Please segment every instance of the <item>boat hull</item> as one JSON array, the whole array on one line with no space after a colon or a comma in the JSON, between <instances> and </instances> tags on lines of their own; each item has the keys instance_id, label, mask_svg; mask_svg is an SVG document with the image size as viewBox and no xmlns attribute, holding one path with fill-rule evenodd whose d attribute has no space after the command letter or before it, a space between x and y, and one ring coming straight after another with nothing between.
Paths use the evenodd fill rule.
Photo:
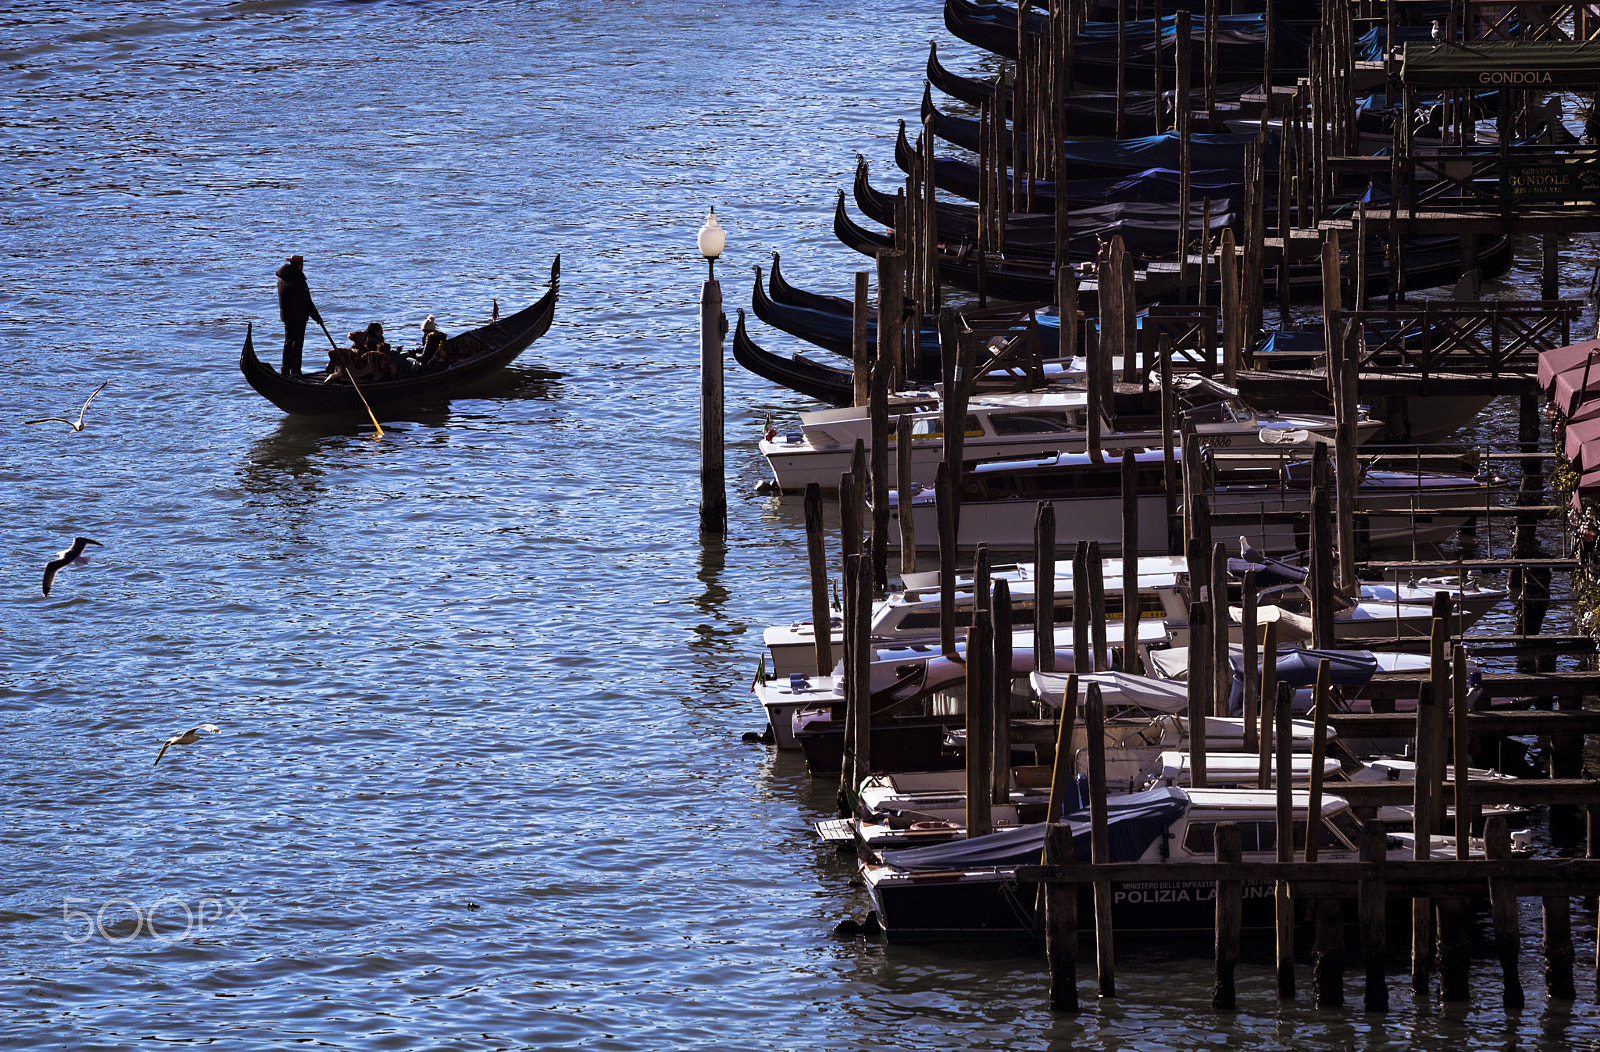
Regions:
<instances>
[{"instance_id":1,"label":"boat hull","mask_svg":"<svg viewBox=\"0 0 1600 1052\"><path fill-rule=\"evenodd\" d=\"M240 359L240 369L250 386L280 409L293 415L322 416L376 412L384 409L433 402L470 390L507 366L550 328L559 292L559 255L552 266L549 291L536 303L508 317L454 337L447 345L463 344L482 348L476 353L440 370L391 381L362 381L358 388L348 383L326 383L318 379L285 376L259 360L253 346L253 331L248 331Z\"/></svg>"},{"instance_id":2,"label":"boat hull","mask_svg":"<svg viewBox=\"0 0 1600 1052\"><path fill-rule=\"evenodd\" d=\"M913 875L901 874L874 876L869 866L866 886L887 942L894 944L1033 939L1043 937L1033 924L1036 885L1021 883L1012 872ZM1210 935L1214 930L1216 882L1201 881L1115 882L1111 882L1113 927L1118 933ZM1275 923L1274 884L1263 881L1245 881L1241 893L1242 927L1250 929L1271 929ZM1084 921L1094 916L1092 885L1083 883L1078 890L1078 916Z\"/></svg>"}]
</instances>

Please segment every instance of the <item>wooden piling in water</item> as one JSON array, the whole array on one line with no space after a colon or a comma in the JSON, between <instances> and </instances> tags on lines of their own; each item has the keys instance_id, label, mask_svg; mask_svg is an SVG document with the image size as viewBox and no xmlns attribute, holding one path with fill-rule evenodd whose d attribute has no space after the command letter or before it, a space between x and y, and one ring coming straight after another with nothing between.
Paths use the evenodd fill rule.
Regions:
<instances>
[{"instance_id":1,"label":"wooden piling in water","mask_svg":"<svg viewBox=\"0 0 1600 1052\"><path fill-rule=\"evenodd\" d=\"M1331 511L1328 488L1329 474L1328 447L1318 442L1313 451L1312 487L1310 497L1310 574L1308 582L1312 592L1312 646L1316 649L1326 649L1334 646L1335 591L1333 553L1334 536L1331 527Z\"/></svg>"},{"instance_id":2,"label":"wooden piling in water","mask_svg":"<svg viewBox=\"0 0 1600 1052\"><path fill-rule=\"evenodd\" d=\"M1108 863L1110 859L1105 751L1104 706L1098 684L1090 684L1087 690L1084 711L1088 753L1091 830L1091 861L1097 865ZM1093 887L1099 996L1115 997L1115 973L1111 885L1109 880L1097 879Z\"/></svg>"},{"instance_id":3,"label":"wooden piling in water","mask_svg":"<svg viewBox=\"0 0 1600 1052\"><path fill-rule=\"evenodd\" d=\"M993 831L992 793L990 787L994 781L993 758L990 739L995 717L993 641L995 633L989 610L990 592L988 585L988 550L980 545L975 555L974 580L974 611L967 637L966 660L966 824L968 837L978 837Z\"/></svg>"},{"instance_id":4,"label":"wooden piling in water","mask_svg":"<svg viewBox=\"0 0 1600 1052\"><path fill-rule=\"evenodd\" d=\"M941 653L948 657L956 654L955 596L957 556L957 526L955 516L957 503L948 463L943 461L936 466L935 495L939 538L940 593L940 629Z\"/></svg>"},{"instance_id":5,"label":"wooden piling in water","mask_svg":"<svg viewBox=\"0 0 1600 1052\"><path fill-rule=\"evenodd\" d=\"M856 271L854 277L854 291L852 320L853 405L859 407L868 405L871 396L872 354L867 336L870 307L869 292L869 271Z\"/></svg>"},{"instance_id":6,"label":"wooden piling in water","mask_svg":"<svg viewBox=\"0 0 1600 1052\"><path fill-rule=\"evenodd\" d=\"M1035 667L1040 672L1055 672L1055 593L1056 533L1054 504L1049 501L1040 501L1036 507L1034 534L1034 558L1035 596L1034 619Z\"/></svg>"},{"instance_id":7,"label":"wooden piling in water","mask_svg":"<svg viewBox=\"0 0 1600 1052\"><path fill-rule=\"evenodd\" d=\"M1292 789L1292 732L1290 708L1293 690L1287 683L1280 683L1278 689L1274 710L1276 749L1276 844L1277 862L1292 862L1293 852ZM1278 880L1275 889L1276 988L1279 999L1293 999L1295 995L1294 956L1294 909L1289 884Z\"/></svg>"},{"instance_id":8,"label":"wooden piling in water","mask_svg":"<svg viewBox=\"0 0 1600 1052\"><path fill-rule=\"evenodd\" d=\"M825 546L825 532L820 484L813 482L807 484L804 499L806 533L816 676L832 675L833 665L831 634L831 609L828 593L828 576Z\"/></svg>"},{"instance_id":9,"label":"wooden piling in water","mask_svg":"<svg viewBox=\"0 0 1600 1052\"><path fill-rule=\"evenodd\" d=\"M1209 590L1211 655L1208 664L1212 678L1210 714L1223 717L1228 717L1232 678L1229 641L1231 620L1229 604L1229 581L1226 550L1221 542L1213 542L1210 561L1211 576Z\"/></svg>"},{"instance_id":10,"label":"wooden piling in water","mask_svg":"<svg viewBox=\"0 0 1600 1052\"><path fill-rule=\"evenodd\" d=\"M871 771L870 652L871 585L869 555L853 554L845 559L843 592L845 639L845 744L838 798L841 813L853 813L861 782Z\"/></svg>"},{"instance_id":11,"label":"wooden piling in water","mask_svg":"<svg viewBox=\"0 0 1600 1052\"><path fill-rule=\"evenodd\" d=\"M1344 1005L1343 979L1344 967L1343 932L1343 902L1335 897L1316 900L1314 910L1315 924L1312 970L1313 1008L1338 1008Z\"/></svg>"},{"instance_id":12,"label":"wooden piling in water","mask_svg":"<svg viewBox=\"0 0 1600 1052\"><path fill-rule=\"evenodd\" d=\"M1075 1013L1080 1010L1077 986L1078 927L1077 922L1077 887L1064 883L1044 884L1041 888L1046 922L1046 952L1049 970L1050 1003L1053 1010ZM1052 819L1046 827L1043 855L1046 864L1069 864L1076 860L1071 825Z\"/></svg>"},{"instance_id":13,"label":"wooden piling in water","mask_svg":"<svg viewBox=\"0 0 1600 1052\"><path fill-rule=\"evenodd\" d=\"M1260 676L1260 730L1258 735L1259 761L1258 789L1267 789L1271 787L1276 702L1278 685L1276 679L1276 660L1277 622L1269 621L1262 629L1262 638Z\"/></svg>"},{"instance_id":14,"label":"wooden piling in water","mask_svg":"<svg viewBox=\"0 0 1600 1052\"><path fill-rule=\"evenodd\" d=\"M1204 788L1208 785L1205 722L1214 709L1211 694L1214 682L1210 666L1213 660L1212 645L1213 628L1207 606L1203 601L1192 600L1189 605L1189 659L1186 683L1189 731L1190 785L1196 788Z\"/></svg>"},{"instance_id":15,"label":"wooden piling in water","mask_svg":"<svg viewBox=\"0 0 1600 1052\"><path fill-rule=\"evenodd\" d=\"M1158 339L1158 352L1160 376L1161 424L1163 439L1163 477L1168 528L1168 554L1179 554L1185 551L1187 530L1177 522L1179 494L1182 481L1174 454L1177 424L1176 394L1172 386L1170 337L1164 333ZM1186 501L1183 520L1187 521L1188 513Z\"/></svg>"},{"instance_id":16,"label":"wooden piling in water","mask_svg":"<svg viewBox=\"0 0 1600 1052\"><path fill-rule=\"evenodd\" d=\"M1476 815L1471 803L1468 719L1468 701L1469 687L1465 648L1457 642L1453 649L1451 681L1451 695L1453 782L1455 815L1456 859L1463 862L1470 857L1470 832L1474 826Z\"/></svg>"},{"instance_id":17,"label":"wooden piling in water","mask_svg":"<svg viewBox=\"0 0 1600 1052\"><path fill-rule=\"evenodd\" d=\"M1099 672L1107 670L1108 637L1106 608L1104 590L1104 570L1098 541L1089 541L1086 550L1086 561L1087 578L1080 584L1075 581L1074 592L1080 587L1087 586L1090 627L1092 671Z\"/></svg>"},{"instance_id":18,"label":"wooden piling in water","mask_svg":"<svg viewBox=\"0 0 1600 1052\"><path fill-rule=\"evenodd\" d=\"M1363 1002L1366 1012L1387 1012L1389 1004L1385 966L1387 954L1387 892L1382 877L1362 879L1358 884L1358 913L1362 954L1365 976ZM1363 823L1359 857L1363 862L1380 866L1387 856L1387 829L1381 820L1373 819Z\"/></svg>"},{"instance_id":19,"label":"wooden piling in water","mask_svg":"<svg viewBox=\"0 0 1600 1052\"><path fill-rule=\"evenodd\" d=\"M1413 794L1414 859L1421 860L1429 858L1431 853L1432 815L1434 806L1432 798L1433 783L1426 773L1432 770L1436 737L1434 726L1437 719L1437 698L1432 683L1424 682L1420 686L1416 710L1415 735L1415 776ZM1414 990L1427 992L1433 963L1433 944L1432 935L1433 913L1431 899L1415 898L1412 903L1412 934L1411 975Z\"/></svg>"},{"instance_id":20,"label":"wooden piling in water","mask_svg":"<svg viewBox=\"0 0 1600 1052\"><path fill-rule=\"evenodd\" d=\"M1510 878L1500 877L1489 879L1490 909L1496 956L1501 969L1503 1007L1509 1011L1519 1011L1525 1006L1525 995L1519 972L1520 925L1514 883ZM1484 833L1485 853L1488 860L1495 861L1510 859L1512 854L1509 826L1504 815L1494 815L1486 821Z\"/></svg>"},{"instance_id":21,"label":"wooden piling in water","mask_svg":"<svg viewBox=\"0 0 1600 1052\"><path fill-rule=\"evenodd\" d=\"M1549 999L1570 1000L1575 999L1574 972L1575 953L1572 940L1570 896L1564 894L1543 896L1543 925L1541 950L1543 958L1547 995Z\"/></svg>"},{"instance_id":22,"label":"wooden piling in water","mask_svg":"<svg viewBox=\"0 0 1600 1052\"><path fill-rule=\"evenodd\" d=\"M1246 571L1241 588L1241 625L1243 680L1242 685L1243 751L1247 753L1258 752L1258 727L1261 693L1261 682L1257 617L1258 591L1254 571Z\"/></svg>"},{"instance_id":23,"label":"wooden piling in water","mask_svg":"<svg viewBox=\"0 0 1600 1052\"><path fill-rule=\"evenodd\" d=\"M887 358L891 344L881 339L878 343L878 355L872 373L869 395L869 422L871 437L869 476L871 497L872 583L877 590L887 589L887 563L889 547L889 422L888 399L893 366Z\"/></svg>"},{"instance_id":24,"label":"wooden piling in water","mask_svg":"<svg viewBox=\"0 0 1600 1052\"><path fill-rule=\"evenodd\" d=\"M1089 651L1091 645L1089 631L1089 593L1086 585L1088 553L1087 541L1079 541L1072 560L1073 580L1073 615L1072 630L1073 670L1079 674L1094 671L1093 659Z\"/></svg>"},{"instance_id":25,"label":"wooden piling in water","mask_svg":"<svg viewBox=\"0 0 1600 1052\"><path fill-rule=\"evenodd\" d=\"M1235 971L1240 952L1242 917L1242 882L1237 880L1219 880L1216 885L1214 946L1215 974L1212 998L1212 1009L1230 1011L1236 1009ZM1216 824L1214 833L1215 859L1219 864L1238 863L1242 860L1242 843L1237 823L1225 821Z\"/></svg>"},{"instance_id":26,"label":"wooden piling in water","mask_svg":"<svg viewBox=\"0 0 1600 1052\"><path fill-rule=\"evenodd\" d=\"M1139 667L1138 635L1141 618L1138 582L1139 530L1137 464L1133 449L1124 449L1121 461L1120 483L1122 512L1122 596L1123 640L1121 670L1128 673L1136 673Z\"/></svg>"},{"instance_id":27,"label":"wooden piling in water","mask_svg":"<svg viewBox=\"0 0 1600 1052\"><path fill-rule=\"evenodd\" d=\"M1004 805L1010 802L1010 701L1013 660L1013 617L1010 587L1007 579L999 578L992 583L990 604L993 641L990 725L988 735L990 750L990 793L993 805Z\"/></svg>"},{"instance_id":28,"label":"wooden piling in water","mask_svg":"<svg viewBox=\"0 0 1600 1052\"><path fill-rule=\"evenodd\" d=\"M912 423L909 415L902 413L896 419L897 486L900 503L899 525L901 548L901 575L917 572L917 552L914 516L911 512L910 499L914 492L912 457Z\"/></svg>"},{"instance_id":29,"label":"wooden piling in water","mask_svg":"<svg viewBox=\"0 0 1600 1052\"><path fill-rule=\"evenodd\" d=\"M859 477L854 471L841 474L838 490L840 509L841 555L845 558L861 553L861 501L857 491L857 481Z\"/></svg>"}]
</instances>

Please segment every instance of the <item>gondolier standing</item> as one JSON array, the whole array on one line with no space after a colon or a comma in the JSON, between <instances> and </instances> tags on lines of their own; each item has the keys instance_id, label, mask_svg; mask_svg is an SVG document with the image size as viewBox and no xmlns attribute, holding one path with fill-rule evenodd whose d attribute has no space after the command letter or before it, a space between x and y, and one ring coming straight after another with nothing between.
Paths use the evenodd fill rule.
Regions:
<instances>
[{"instance_id":1,"label":"gondolier standing","mask_svg":"<svg viewBox=\"0 0 1600 1052\"><path fill-rule=\"evenodd\" d=\"M303 269L303 257L297 254L289 257L285 265L276 270L278 296L280 304L280 315L285 327L285 334L281 371L283 376L297 376L301 375L302 355L305 329L310 319L315 318L320 324L322 320L312 301Z\"/></svg>"}]
</instances>

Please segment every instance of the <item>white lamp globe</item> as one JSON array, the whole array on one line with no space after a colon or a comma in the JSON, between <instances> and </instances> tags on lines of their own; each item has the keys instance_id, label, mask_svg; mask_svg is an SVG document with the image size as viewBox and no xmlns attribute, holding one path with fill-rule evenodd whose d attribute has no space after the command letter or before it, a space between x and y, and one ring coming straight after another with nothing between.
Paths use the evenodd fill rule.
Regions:
<instances>
[{"instance_id":1,"label":"white lamp globe","mask_svg":"<svg viewBox=\"0 0 1600 1052\"><path fill-rule=\"evenodd\" d=\"M701 254L708 260L715 260L721 255L725 245L725 232L718 222L713 205L705 223L698 232L698 247Z\"/></svg>"}]
</instances>

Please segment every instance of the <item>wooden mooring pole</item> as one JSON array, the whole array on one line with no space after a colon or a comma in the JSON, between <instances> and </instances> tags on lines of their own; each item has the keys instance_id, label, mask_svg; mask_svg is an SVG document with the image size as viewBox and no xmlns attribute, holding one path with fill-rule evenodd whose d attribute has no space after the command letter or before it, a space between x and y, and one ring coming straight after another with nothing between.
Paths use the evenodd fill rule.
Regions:
<instances>
[{"instance_id":1,"label":"wooden mooring pole","mask_svg":"<svg viewBox=\"0 0 1600 1052\"><path fill-rule=\"evenodd\" d=\"M1055 510L1052 501L1040 501L1036 507L1034 534L1035 580L1034 637L1036 670L1043 672L1055 672L1055 597L1056 541Z\"/></svg>"},{"instance_id":2,"label":"wooden mooring pole","mask_svg":"<svg viewBox=\"0 0 1600 1052\"><path fill-rule=\"evenodd\" d=\"M1084 712L1089 760L1089 780L1091 831L1091 861L1097 865L1108 863L1110 859L1105 751L1104 707L1099 684L1089 684L1087 691ZM1115 976L1111 882L1106 879L1096 879L1093 887L1099 996L1115 997Z\"/></svg>"},{"instance_id":3,"label":"wooden mooring pole","mask_svg":"<svg viewBox=\"0 0 1600 1052\"><path fill-rule=\"evenodd\" d=\"M816 673L819 677L831 675L833 670L831 612L828 594L828 577L825 547L825 537L820 483L812 482L807 484L804 501Z\"/></svg>"},{"instance_id":4,"label":"wooden mooring pole","mask_svg":"<svg viewBox=\"0 0 1600 1052\"><path fill-rule=\"evenodd\" d=\"M1293 691L1288 683L1279 683L1275 704L1276 774L1276 842L1277 862L1291 862L1293 855L1292 786L1292 730L1290 708ZM1294 906L1288 883L1280 880L1276 884L1275 942L1277 963L1276 986L1279 999L1287 1000L1295 998L1294 951Z\"/></svg>"},{"instance_id":5,"label":"wooden mooring pole","mask_svg":"<svg viewBox=\"0 0 1600 1052\"><path fill-rule=\"evenodd\" d=\"M910 500L915 491L912 460L912 422L909 415L902 413L896 418L896 442L897 464L896 479L900 501L899 525L901 548L901 575L914 573L917 569L917 554L915 525Z\"/></svg>"},{"instance_id":6,"label":"wooden mooring pole","mask_svg":"<svg viewBox=\"0 0 1600 1052\"><path fill-rule=\"evenodd\" d=\"M1136 673L1139 667L1138 637L1141 620L1140 600L1138 587L1139 535L1137 468L1135 453L1132 449L1125 449L1121 461L1122 539L1122 594L1123 646L1120 667L1123 672Z\"/></svg>"},{"instance_id":7,"label":"wooden mooring pole","mask_svg":"<svg viewBox=\"0 0 1600 1052\"><path fill-rule=\"evenodd\" d=\"M1215 916L1215 974L1211 1006L1216 1010L1233 1011L1236 1007L1235 971L1240 952L1242 917L1242 882L1237 880L1219 880L1216 887ZM1242 857L1241 834L1235 822L1219 822L1215 827L1215 857L1218 864L1239 863Z\"/></svg>"},{"instance_id":8,"label":"wooden mooring pole","mask_svg":"<svg viewBox=\"0 0 1600 1052\"><path fill-rule=\"evenodd\" d=\"M701 500L699 514L701 534L725 535L727 531L727 502L725 476L724 405L724 376L723 339L727 330L727 320L722 308L722 292L714 274L703 284L701 302Z\"/></svg>"}]
</instances>

